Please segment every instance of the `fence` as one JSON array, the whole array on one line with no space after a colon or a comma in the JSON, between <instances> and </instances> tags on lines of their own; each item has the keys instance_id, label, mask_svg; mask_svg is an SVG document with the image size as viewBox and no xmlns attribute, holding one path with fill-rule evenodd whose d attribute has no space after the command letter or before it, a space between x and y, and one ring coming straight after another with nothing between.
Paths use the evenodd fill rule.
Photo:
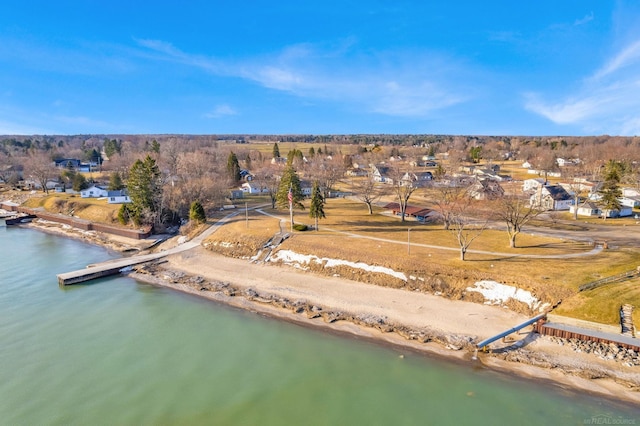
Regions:
<instances>
[{"instance_id":1,"label":"fence","mask_svg":"<svg viewBox=\"0 0 640 426\"><path fill-rule=\"evenodd\" d=\"M616 275L608 277L585 284L580 286L579 289L580 292L593 289L613 282L618 282L627 280L635 277L640 276L640 266L637 269L629 271Z\"/></svg>"}]
</instances>

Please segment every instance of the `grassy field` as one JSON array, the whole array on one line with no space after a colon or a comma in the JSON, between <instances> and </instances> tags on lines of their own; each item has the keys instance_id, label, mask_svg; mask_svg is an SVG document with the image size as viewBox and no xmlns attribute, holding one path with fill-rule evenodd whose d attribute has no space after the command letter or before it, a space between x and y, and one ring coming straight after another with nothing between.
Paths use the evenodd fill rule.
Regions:
<instances>
[{"instance_id":1,"label":"grassy field","mask_svg":"<svg viewBox=\"0 0 640 426\"><path fill-rule=\"evenodd\" d=\"M640 291L623 291L630 283L612 285L612 292L598 290L578 294L578 287L585 283L633 269L640 264L640 251L631 249L605 250L599 254L565 259L545 259L525 258L520 255L562 255L588 252L593 248L585 243L522 234L518 239L518 248L510 249L505 231L487 230L471 245L470 249L501 253L493 254L467 253L466 261L459 260L459 248L453 235L438 225L421 224L414 221L401 222L399 218L385 215L378 209L370 217L364 204L342 199L330 199L325 206L326 219L320 220L319 231L297 232L280 247L301 253L384 266L421 278L406 284L397 280L371 276L355 271L340 271L340 275L357 280L372 282L376 284L434 292L438 291L457 299L473 299L477 294L465 291L466 287L481 279L493 280L534 292L537 297L552 303L562 299L558 314L609 324L618 324L618 310L622 302L640 306ZM281 217L285 222L249 210L248 219L239 214L235 220L212 236L212 242L225 246L226 255L251 256L283 226L288 229L288 210L263 210ZM312 225L314 221L308 215L308 211L296 210L294 222ZM250 198L247 203L253 205Z\"/></svg>"},{"instance_id":2,"label":"grassy field","mask_svg":"<svg viewBox=\"0 0 640 426\"><path fill-rule=\"evenodd\" d=\"M615 325L619 324L618 311L621 304L628 303L638 307L634 315L635 323L640 325L640 280L611 285L581 293L576 290L582 284L633 269L640 264L640 250L630 249L605 250L599 254L565 259L540 259L521 257L525 255L558 256L575 253L585 253L593 249L589 244L531 235L525 232L518 236L516 248L510 248L505 231L486 230L469 248L498 254L467 253L465 261L459 260L459 247L453 235L436 224L422 224L412 220L401 222L399 218L384 214L378 207L370 216L364 204L344 199L328 199L325 208L326 218L319 221L319 231L296 232L281 246L299 253L385 266L418 278L405 283L401 281L350 270L341 270L339 275L362 281L429 292L440 292L454 299L477 300L478 294L464 290L478 280L492 280L532 291L538 298L552 303L563 299L556 313L581 319ZM240 212L233 221L216 232L208 242L217 251L236 257L252 257L281 227L288 231L288 211L263 208L265 212L278 216L282 220L250 210L244 215L245 202L248 207L268 204L268 196L240 199L237 204ZM119 205L108 205L104 199L84 199L66 193L32 198L24 204L29 207L43 207L49 211L74 215L87 220L116 224ZM308 216L308 210L295 210L295 222L313 225L314 220ZM229 212L224 210L209 218L212 223ZM561 226L565 229L581 226L577 223ZM522 310L522 305L513 307Z\"/></svg>"}]
</instances>

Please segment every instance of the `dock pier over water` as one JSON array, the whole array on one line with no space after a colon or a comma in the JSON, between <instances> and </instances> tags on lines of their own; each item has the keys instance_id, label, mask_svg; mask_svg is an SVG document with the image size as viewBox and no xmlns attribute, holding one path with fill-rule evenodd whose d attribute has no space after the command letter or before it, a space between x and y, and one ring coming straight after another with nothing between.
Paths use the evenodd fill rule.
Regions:
<instances>
[{"instance_id":1,"label":"dock pier over water","mask_svg":"<svg viewBox=\"0 0 640 426\"><path fill-rule=\"evenodd\" d=\"M117 259L87 266L86 268L57 275L59 285L62 286L77 284L99 278L114 275L119 273L124 269L136 265L156 260L166 256L168 252L162 252L145 255L135 256L127 258Z\"/></svg>"}]
</instances>

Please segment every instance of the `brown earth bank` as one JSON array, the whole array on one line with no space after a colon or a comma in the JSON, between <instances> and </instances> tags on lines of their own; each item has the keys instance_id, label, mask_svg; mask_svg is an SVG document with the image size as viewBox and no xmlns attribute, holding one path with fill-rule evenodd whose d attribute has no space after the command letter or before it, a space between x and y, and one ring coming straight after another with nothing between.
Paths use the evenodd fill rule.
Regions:
<instances>
[{"instance_id":1,"label":"brown earth bank","mask_svg":"<svg viewBox=\"0 0 640 426\"><path fill-rule=\"evenodd\" d=\"M372 339L423 353L442 356L462 362L476 362L486 367L599 395L636 404L640 403L640 370L638 354L608 348L586 347L577 343L533 334L528 327L504 341L492 344L492 353L478 353L478 360L472 360L475 342L508 329L525 320L527 316L502 307L449 299L420 291L378 286L334 276L325 276L280 265L251 263L248 259L229 258L199 247L170 257L165 262L139 267L131 276L141 281L170 288L284 320ZM57 224L36 222L27 226L100 245L122 252L143 250L149 246L149 241L140 241L93 232L85 232Z\"/></svg>"}]
</instances>

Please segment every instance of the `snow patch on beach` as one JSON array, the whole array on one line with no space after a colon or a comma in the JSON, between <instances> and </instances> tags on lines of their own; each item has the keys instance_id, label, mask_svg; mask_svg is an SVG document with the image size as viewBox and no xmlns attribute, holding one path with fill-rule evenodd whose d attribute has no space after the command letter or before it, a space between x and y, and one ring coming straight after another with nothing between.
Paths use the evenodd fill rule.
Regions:
<instances>
[{"instance_id":1,"label":"snow patch on beach","mask_svg":"<svg viewBox=\"0 0 640 426\"><path fill-rule=\"evenodd\" d=\"M290 250L280 250L271 258L275 261L279 260L286 264L291 265L298 268L305 269L302 265L307 265L313 262L320 264L324 263L326 267L347 266L356 269L364 270L369 272L386 274L402 280L406 282L407 278L405 274L386 267L369 265L362 262L354 262L338 259L324 258L320 258L314 255L304 255L296 253Z\"/></svg>"},{"instance_id":2,"label":"snow patch on beach","mask_svg":"<svg viewBox=\"0 0 640 426\"><path fill-rule=\"evenodd\" d=\"M483 281L475 282L475 287L467 287L467 291L479 292L485 297L485 304L502 305L510 299L513 299L524 303L532 309L541 309L549 305L548 304L544 304L539 300L530 292L516 287L498 283L496 281Z\"/></svg>"}]
</instances>

